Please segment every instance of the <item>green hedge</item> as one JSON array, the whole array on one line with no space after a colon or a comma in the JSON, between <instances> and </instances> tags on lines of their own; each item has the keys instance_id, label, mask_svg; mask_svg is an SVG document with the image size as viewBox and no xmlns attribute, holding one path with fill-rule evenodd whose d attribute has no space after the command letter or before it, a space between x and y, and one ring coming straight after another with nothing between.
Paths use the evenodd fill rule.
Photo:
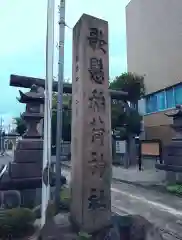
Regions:
<instances>
[{"instance_id":1,"label":"green hedge","mask_svg":"<svg viewBox=\"0 0 182 240\"><path fill-rule=\"evenodd\" d=\"M174 184L176 185L168 185L167 187L167 191L171 192L172 193L182 195L182 185L178 184Z\"/></svg>"},{"instance_id":2,"label":"green hedge","mask_svg":"<svg viewBox=\"0 0 182 240\"><path fill-rule=\"evenodd\" d=\"M0 210L0 237L5 237L5 238L9 236L16 237L24 236L28 233L32 231L33 233L33 224L36 218L34 213L30 210L25 208L13 208L15 209Z\"/></svg>"}]
</instances>

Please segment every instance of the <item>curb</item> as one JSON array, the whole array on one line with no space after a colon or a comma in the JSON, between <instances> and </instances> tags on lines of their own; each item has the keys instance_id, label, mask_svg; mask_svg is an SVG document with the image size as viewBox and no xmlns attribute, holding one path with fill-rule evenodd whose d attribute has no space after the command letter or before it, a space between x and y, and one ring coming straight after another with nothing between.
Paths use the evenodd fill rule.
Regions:
<instances>
[{"instance_id":1,"label":"curb","mask_svg":"<svg viewBox=\"0 0 182 240\"><path fill-rule=\"evenodd\" d=\"M133 182L126 180L115 178L113 176L112 180L115 182L118 182L127 184L132 185L138 187L140 187L144 189L159 190L159 189L164 191L167 192L164 190L164 186L162 185L154 185L156 184L150 185L146 185L141 183L135 182ZM72 166L67 165L69 164L61 163L62 166L68 169L72 168L70 167Z\"/></svg>"},{"instance_id":2,"label":"curb","mask_svg":"<svg viewBox=\"0 0 182 240\"><path fill-rule=\"evenodd\" d=\"M165 190L163 185L156 185L158 184L154 185L156 184L146 185L141 183L133 182L127 180L119 179L113 177L112 180L116 182L124 183L130 185L131 185L145 189L150 190L159 190L166 193L168 192Z\"/></svg>"}]
</instances>

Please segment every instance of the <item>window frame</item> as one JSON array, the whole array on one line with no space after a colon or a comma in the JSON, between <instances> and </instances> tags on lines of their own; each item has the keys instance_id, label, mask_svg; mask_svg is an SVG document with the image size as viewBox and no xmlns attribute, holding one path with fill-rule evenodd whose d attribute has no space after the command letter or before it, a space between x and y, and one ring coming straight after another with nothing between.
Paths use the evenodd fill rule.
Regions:
<instances>
[{"instance_id":1,"label":"window frame","mask_svg":"<svg viewBox=\"0 0 182 240\"><path fill-rule=\"evenodd\" d=\"M148 115L150 114L159 112L164 111L171 109L174 109L177 103L176 102L175 88L179 88L178 87L182 89L182 81L181 83L175 86L172 86L166 89L164 89L162 90L149 95L144 98L145 100L145 114L143 115ZM149 107L147 107L147 103L150 103L151 105L150 98L151 100L152 96L155 96L156 94L157 98L157 102L156 111L146 111L149 110ZM170 92L172 88L172 99L174 104L175 105L171 107L167 107L167 93L169 90ZM159 94L161 94L161 92L164 92L164 102L165 108L163 109L159 109ZM182 100L181 103L179 104L182 104Z\"/></svg>"},{"instance_id":2,"label":"window frame","mask_svg":"<svg viewBox=\"0 0 182 240\"><path fill-rule=\"evenodd\" d=\"M177 103L176 99L176 95L175 91L177 90L181 90L181 94L179 93L182 97L182 84L181 84L179 85L174 86L174 98L175 106L179 104L182 104L182 100L181 99L181 103Z\"/></svg>"},{"instance_id":3,"label":"window frame","mask_svg":"<svg viewBox=\"0 0 182 240\"><path fill-rule=\"evenodd\" d=\"M157 98L157 111L164 111L166 108L166 90L163 90L161 91L157 93L156 92ZM164 102L164 108L160 108L160 99L159 98L160 94L162 94L163 92L163 96L161 95L164 99L163 98Z\"/></svg>"},{"instance_id":4,"label":"window frame","mask_svg":"<svg viewBox=\"0 0 182 240\"><path fill-rule=\"evenodd\" d=\"M168 88L166 91L165 89L166 95L165 93L166 97L166 109L171 109L175 107L175 98L174 87L172 87ZM172 94L173 102L172 107L168 107L167 104L168 106L167 101L167 92L170 90L172 90Z\"/></svg>"}]
</instances>

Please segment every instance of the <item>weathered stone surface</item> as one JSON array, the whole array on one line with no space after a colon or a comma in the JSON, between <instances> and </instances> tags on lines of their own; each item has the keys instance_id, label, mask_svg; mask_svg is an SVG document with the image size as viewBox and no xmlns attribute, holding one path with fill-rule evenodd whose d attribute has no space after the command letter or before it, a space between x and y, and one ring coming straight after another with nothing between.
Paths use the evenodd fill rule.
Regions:
<instances>
[{"instance_id":1,"label":"weathered stone surface","mask_svg":"<svg viewBox=\"0 0 182 240\"><path fill-rule=\"evenodd\" d=\"M40 134L37 130L37 125L43 117L43 113L39 111L41 111L41 106L44 102L44 91L38 91L38 88L34 85L28 93L24 93L20 91L20 97L19 101L22 103L26 103L26 111L22 114L22 118L26 121L27 125L27 130L23 137L23 139L19 140L14 153L14 161L9 164L7 170L3 172L1 179L0 190L13 190L15 189L20 191L24 190L29 192L28 189L35 189L41 187L42 183L42 171L43 149L43 140ZM33 200L35 200L37 195L30 190L31 194L27 193L25 194L29 200L33 197ZM51 184L54 185L55 183L55 175L50 179L52 180Z\"/></svg>"},{"instance_id":2,"label":"weathered stone surface","mask_svg":"<svg viewBox=\"0 0 182 240\"><path fill-rule=\"evenodd\" d=\"M21 199L20 192L15 190L11 190L7 191L2 191L1 194L1 198L0 198L1 200L0 207L7 208L13 208L20 207L21 203Z\"/></svg>"},{"instance_id":3,"label":"weathered stone surface","mask_svg":"<svg viewBox=\"0 0 182 240\"><path fill-rule=\"evenodd\" d=\"M72 231L71 226L68 219L69 214L67 213L62 213L60 214L59 214L53 218L47 221L47 222L41 231L40 234L39 240L48 240L52 239L57 240L70 240L77 239L77 234Z\"/></svg>"},{"instance_id":4,"label":"weathered stone surface","mask_svg":"<svg viewBox=\"0 0 182 240\"><path fill-rule=\"evenodd\" d=\"M33 208L35 206L36 200L35 195L36 197L36 190L33 189L29 190L31 189L26 189L21 191L21 195L22 201L21 199L22 203L22 206L30 208Z\"/></svg>"},{"instance_id":5,"label":"weathered stone surface","mask_svg":"<svg viewBox=\"0 0 182 240\"><path fill-rule=\"evenodd\" d=\"M182 160L181 162L182 156L182 155L180 156L174 154L172 155L167 157L165 163L166 165L181 166L182 166Z\"/></svg>"},{"instance_id":6,"label":"weathered stone surface","mask_svg":"<svg viewBox=\"0 0 182 240\"><path fill-rule=\"evenodd\" d=\"M100 229L100 231L96 233L91 236L90 240L121 240L119 239L126 240L163 240L159 230L151 223L143 217L136 215L128 215L124 216L113 216L111 220L112 226L106 228ZM74 233L71 227L69 220L69 213L60 213L52 219L46 223L44 227L41 232L41 240L53 239L57 240L61 239L62 240L69 240L78 239L78 234Z\"/></svg>"},{"instance_id":7,"label":"weathered stone surface","mask_svg":"<svg viewBox=\"0 0 182 240\"><path fill-rule=\"evenodd\" d=\"M11 179L20 179L37 178L42 176L42 170L43 148L43 142L42 137L39 133L37 129L37 125L43 117L43 113L40 110L40 105L44 103L44 91L39 91L37 85L32 85L31 90L26 93L19 91L20 95L19 102L26 103L26 110L21 116L23 120L25 120L27 128L24 134L22 139L18 142L16 149L14 153L14 162L9 164L9 174Z\"/></svg>"},{"instance_id":8,"label":"weathered stone surface","mask_svg":"<svg viewBox=\"0 0 182 240\"><path fill-rule=\"evenodd\" d=\"M73 66L72 89L72 160L72 179L71 192L72 196L71 211L71 218L73 223L83 230L90 233L99 230L108 225L111 213L110 206L111 165L111 132L110 109L110 100L108 88L109 86L108 78L109 80L108 43L108 23L104 21L88 15L84 14L76 24L73 31Z\"/></svg>"},{"instance_id":9,"label":"weathered stone surface","mask_svg":"<svg viewBox=\"0 0 182 240\"><path fill-rule=\"evenodd\" d=\"M140 216L136 215L137 216L131 216L132 220L131 226L130 229L130 239L135 240L161 240L163 239L157 227L154 226L154 225L144 218Z\"/></svg>"},{"instance_id":10,"label":"weathered stone surface","mask_svg":"<svg viewBox=\"0 0 182 240\"><path fill-rule=\"evenodd\" d=\"M31 150L42 150L43 148L43 140L41 139L31 139L31 141L28 139L22 139L24 140L19 140L19 142L17 144L17 149L24 150L24 149Z\"/></svg>"},{"instance_id":11,"label":"weathered stone surface","mask_svg":"<svg viewBox=\"0 0 182 240\"><path fill-rule=\"evenodd\" d=\"M179 147L179 144L177 147L176 144L171 144L171 145L165 148L165 152L166 150L168 154L168 156L173 156L175 154L177 156L182 156L182 152L181 143Z\"/></svg>"},{"instance_id":12,"label":"weathered stone surface","mask_svg":"<svg viewBox=\"0 0 182 240\"><path fill-rule=\"evenodd\" d=\"M117 231L118 233L119 231L119 235L120 239L130 239L130 230L132 222L132 218L129 214L129 216L123 216L113 215L111 219L112 227L113 225L113 230Z\"/></svg>"},{"instance_id":13,"label":"weathered stone surface","mask_svg":"<svg viewBox=\"0 0 182 240\"><path fill-rule=\"evenodd\" d=\"M115 235L115 239L117 239L117 232L120 235L118 239L127 240L161 240L163 239L161 235L159 230L154 225L144 218L138 215L127 215L123 216L113 216L112 219L113 228L111 228L107 234L107 236L114 234ZM107 239L111 239L113 238L109 238Z\"/></svg>"},{"instance_id":14,"label":"weathered stone surface","mask_svg":"<svg viewBox=\"0 0 182 240\"><path fill-rule=\"evenodd\" d=\"M156 164L156 167L163 170L174 172L181 172L182 160L182 105L177 105L175 110L172 110L171 113L167 113L166 115L173 118L173 124L170 126L176 131L174 139L173 137L171 143L163 148L163 152L164 164L160 166L159 164ZM173 180L176 181L176 174L174 174L170 173L166 175L167 177L167 183L173 183Z\"/></svg>"},{"instance_id":15,"label":"weathered stone surface","mask_svg":"<svg viewBox=\"0 0 182 240\"><path fill-rule=\"evenodd\" d=\"M34 178L41 177L42 169L42 167L41 160L39 164L35 163L20 163L22 164L12 163L10 165L10 177L13 178Z\"/></svg>"},{"instance_id":16,"label":"weathered stone surface","mask_svg":"<svg viewBox=\"0 0 182 240\"><path fill-rule=\"evenodd\" d=\"M23 150L17 149L14 153L14 162L19 163L36 163L40 164L42 162L43 156L43 152L39 150L29 150L27 149Z\"/></svg>"}]
</instances>

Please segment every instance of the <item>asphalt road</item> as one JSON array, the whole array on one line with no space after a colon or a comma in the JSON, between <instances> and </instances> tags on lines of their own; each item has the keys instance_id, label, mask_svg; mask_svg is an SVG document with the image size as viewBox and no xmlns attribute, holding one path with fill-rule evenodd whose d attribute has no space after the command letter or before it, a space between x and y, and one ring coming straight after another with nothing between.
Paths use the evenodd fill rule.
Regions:
<instances>
[{"instance_id":1,"label":"asphalt road","mask_svg":"<svg viewBox=\"0 0 182 240\"><path fill-rule=\"evenodd\" d=\"M137 187L133 185L129 185L124 183L113 182L111 187L112 195L111 193L112 199L112 208L113 212L115 212L120 215L127 214L137 214L142 216L153 223L158 227L159 227L165 239L170 240L182 239L182 198L168 194L161 193L154 190L148 190L141 187ZM67 177L68 183L70 180L70 173L68 169L63 169L62 174Z\"/></svg>"}]
</instances>

